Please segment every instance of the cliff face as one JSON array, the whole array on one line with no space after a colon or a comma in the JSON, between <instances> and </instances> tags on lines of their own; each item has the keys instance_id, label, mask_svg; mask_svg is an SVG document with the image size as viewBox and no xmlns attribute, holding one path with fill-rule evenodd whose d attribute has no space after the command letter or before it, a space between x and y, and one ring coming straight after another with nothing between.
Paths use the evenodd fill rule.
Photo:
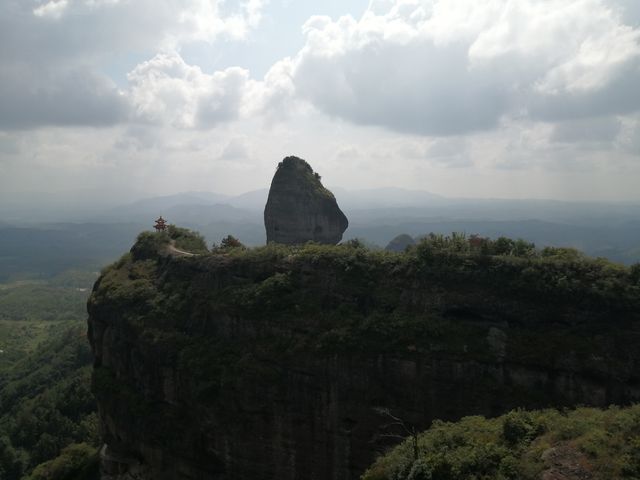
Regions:
<instances>
[{"instance_id":1,"label":"cliff face","mask_svg":"<svg viewBox=\"0 0 640 480\"><path fill-rule=\"evenodd\" d=\"M526 260L504 261L489 257L442 258L416 253L401 255L368 252L348 246L308 246L299 249L273 246L241 253L179 258L145 255L146 260L126 256L103 274L96 284L89 303L89 336L95 357L93 388L97 397L105 444L102 466L112 479L204 479L355 480L388 445L388 417L379 413L382 408L422 430L433 418L454 419L473 414L497 415L515 407L537 407L581 404L602 405L640 400L639 293L624 271L610 271L593 261L586 268L567 263L559 266Z\"/></svg>"},{"instance_id":2,"label":"cliff face","mask_svg":"<svg viewBox=\"0 0 640 480\"><path fill-rule=\"evenodd\" d=\"M340 209L332 193L321 185L320 179L307 162L296 157L287 157L279 165L273 179L264 213L267 241L285 244L301 244L311 241L328 244L337 244L348 226L347 218Z\"/></svg>"}]
</instances>

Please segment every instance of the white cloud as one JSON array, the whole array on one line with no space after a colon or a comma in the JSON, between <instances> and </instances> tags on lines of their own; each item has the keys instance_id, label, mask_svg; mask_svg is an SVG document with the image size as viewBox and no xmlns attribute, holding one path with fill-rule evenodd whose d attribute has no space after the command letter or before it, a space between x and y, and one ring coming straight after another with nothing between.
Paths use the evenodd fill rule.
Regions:
<instances>
[{"instance_id":1,"label":"white cloud","mask_svg":"<svg viewBox=\"0 0 640 480\"><path fill-rule=\"evenodd\" d=\"M233 39L244 39L250 30L258 26L262 18L262 11L267 2L263 0L250 0L240 4L236 10L226 16L222 12L222 7L226 2L222 0L192 0L186 1L177 2L179 12L177 25L172 29L169 37L170 43L177 45L187 42L199 41L212 42L218 37L223 35Z\"/></svg>"},{"instance_id":2,"label":"white cloud","mask_svg":"<svg viewBox=\"0 0 640 480\"><path fill-rule=\"evenodd\" d=\"M226 0L170 0L159 2L151 0L40 0L35 3L21 0L4 0L0 5L0 63L0 97L3 107L0 111L0 129L36 128L46 125L108 125L127 119L123 95L105 72L111 70L110 65L133 55L153 57L157 51L175 51L194 42L212 43L219 40L243 40L259 23L266 0L252 0L237 2ZM236 79L241 89L247 73L240 69L231 69L198 79L194 66L185 78L164 82L155 93L161 97L159 106L146 103L139 89L133 96L137 101L135 108L152 117L157 110L194 97L208 96L196 105L193 101L172 120L183 126L212 125L222 120L235 117L232 100ZM199 107L198 112L188 112L189 107ZM178 87L176 92L168 92L174 86ZM172 74L168 72L165 77L170 80ZM157 58L149 61L157 65ZM198 91L188 92L193 87Z\"/></svg>"},{"instance_id":3,"label":"white cloud","mask_svg":"<svg viewBox=\"0 0 640 480\"><path fill-rule=\"evenodd\" d=\"M33 14L38 17L47 17L57 19L61 17L68 6L68 0L52 0L37 7L33 9Z\"/></svg>"},{"instance_id":4,"label":"white cloud","mask_svg":"<svg viewBox=\"0 0 640 480\"><path fill-rule=\"evenodd\" d=\"M205 73L197 66L187 65L178 53L157 54L154 58L139 65L127 76L130 84L129 98L135 113L135 118L152 123L167 124L179 128L204 128L214 126L218 123L233 120L239 117L244 94L248 87L249 75L247 71L236 67L216 72L210 75Z\"/></svg>"},{"instance_id":5,"label":"white cloud","mask_svg":"<svg viewBox=\"0 0 640 480\"><path fill-rule=\"evenodd\" d=\"M640 109L637 85L640 81L640 30L624 24L620 12L601 0L399 0L395 2L374 2L368 12L359 20L349 17L332 20L327 17L313 17L305 24L306 44L293 61L292 78L297 93L324 112L359 124L384 126L398 131L431 135L453 134L496 128L503 117L528 115L549 120L564 117L586 117ZM613 96L627 99L608 103L603 100Z\"/></svg>"},{"instance_id":6,"label":"white cloud","mask_svg":"<svg viewBox=\"0 0 640 480\"><path fill-rule=\"evenodd\" d=\"M311 17L304 25L303 47L276 62L262 79L251 78L250 71L237 67L214 69L216 64L229 65L237 50L240 66L252 55L251 30L260 24L265 5L263 0L31 0L3 0L0 4L0 178L4 189L27 185L65 189L67 184L106 185L162 191L210 189L237 193L267 186L277 160L291 153L307 158L331 185L360 188L394 185L464 196L571 196L601 181L609 198L639 198L632 180L640 175L640 55L640 11L635 0L375 0L363 17ZM261 54L271 48L262 30L256 38L266 42ZM574 183L564 186L558 177ZM222 48L227 58L218 60Z\"/></svg>"},{"instance_id":7,"label":"white cloud","mask_svg":"<svg viewBox=\"0 0 640 480\"><path fill-rule=\"evenodd\" d=\"M275 121L286 121L297 115L303 115L305 111L309 109L304 102L299 101L296 94L296 88L293 81L293 71L294 65L292 59L288 57L275 63L261 81L251 82L250 88L247 92L247 97L245 103L245 116L260 116L268 123Z\"/></svg>"},{"instance_id":8,"label":"white cloud","mask_svg":"<svg viewBox=\"0 0 640 480\"><path fill-rule=\"evenodd\" d=\"M139 40L146 39L148 48L156 48L158 42L175 47L189 42L200 41L212 42L220 36L236 39L244 39L251 29L258 26L262 18L262 12L267 2L266 0L249 0L245 2L231 2L224 0L166 0L159 2L148 0L123 1L118 0L47 0L32 9L34 17L59 20L60 28L80 28L79 18L90 27L100 26L117 17L121 20L119 24L111 24L119 34ZM118 38L113 37L113 45L119 45ZM34 22L33 27L39 27Z\"/></svg>"},{"instance_id":9,"label":"white cloud","mask_svg":"<svg viewBox=\"0 0 640 480\"><path fill-rule=\"evenodd\" d=\"M67 9L70 5L69 0L48 0L32 9L33 13L36 17L49 18L56 20L66 14ZM80 5L82 7L96 8L105 5L114 5L120 2L120 0L86 0L79 2L76 0L76 5Z\"/></svg>"}]
</instances>

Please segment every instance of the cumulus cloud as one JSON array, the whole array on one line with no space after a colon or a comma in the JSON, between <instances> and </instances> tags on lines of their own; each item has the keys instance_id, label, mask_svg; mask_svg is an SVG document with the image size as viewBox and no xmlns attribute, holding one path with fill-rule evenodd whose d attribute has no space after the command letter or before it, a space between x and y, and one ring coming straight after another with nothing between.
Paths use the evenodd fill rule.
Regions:
<instances>
[{"instance_id":1,"label":"cumulus cloud","mask_svg":"<svg viewBox=\"0 0 640 480\"><path fill-rule=\"evenodd\" d=\"M431 135L448 135L490 129L497 126L503 118L527 116L552 121L561 118L576 118L640 110L640 29L625 24L620 10L597 0L398 0L372 2L370 9L358 20L348 16L335 20L325 17L314 17L305 24L306 44L295 58L291 74L296 93L324 112L360 124L382 126L403 132Z\"/></svg>"},{"instance_id":2,"label":"cumulus cloud","mask_svg":"<svg viewBox=\"0 0 640 480\"><path fill-rule=\"evenodd\" d=\"M77 48L82 48L82 39L93 46L104 41L106 35L112 34L110 45L114 48L156 48L160 43L175 47L189 42L200 41L212 42L221 36L234 39L241 39L260 23L266 0L249 0L245 2L218 0L167 0L160 2L149 0L124 1L118 0L44 0L31 7L32 17L28 16L28 3L14 0L7 0L14 13L21 12L21 22L29 23L38 30L38 34L53 35L58 31L70 28L80 34L93 33L84 39L76 38ZM74 47L70 42L65 47ZM109 25L109 30L102 30Z\"/></svg>"},{"instance_id":3,"label":"cumulus cloud","mask_svg":"<svg viewBox=\"0 0 640 480\"><path fill-rule=\"evenodd\" d=\"M249 83L249 72L236 66L210 74L204 73L199 67L189 65L176 53L157 54L154 58L139 65L127 76L130 84L129 97L136 118L152 123L167 124L180 128L204 128L239 118L243 97Z\"/></svg>"},{"instance_id":4,"label":"cumulus cloud","mask_svg":"<svg viewBox=\"0 0 640 480\"><path fill-rule=\"evenodd\" d=\"M133 54L153 56L157 51L178 51L182 46L197 42L211 43L220 39L240 40L246 38L249 31L259 24L266 0L233 1L225 0L169 0L161 2L150 0L37 0L30 2L19 0L4 0L0 5L0 63L0 100L3 106L0 116L0 128L9 129L40 127L46 125L106 125L127 119L125 97L142 101L133 105L147 115L154 114L152 107L145 104L138 92L124 96L104 72L110 63ZM235 106L230 103L233 89L230 83L244 81L245 73L238 69L215 73L210 83L217 85L207 90L209 97L198 104L199 112L182 112L182 118L175 119L176 123L211 125L234 116ZM156 57L132 73L135 82L140 80L141 70L159 63ZM196 92L187 95L185 87L173 96L202 96L201 88L207 89L195 82ZM158 97L167 105L171 104L169 94L165 92ZM191 80L184 77L182 87ZM188 116L200 118L197 122Z\"/></svg>"},{"instance_id":5,"label":"cumulus cloud","mask_svg":"<svg viewBox=\"0 0 640 480\"><path fill-rule=\"evenodd\" d=\"M360 188L393 184L462 195L541 195L555 175L596 184L605 176L611 198L636 198L640 139L640 11L637 0L372 0L363 16L335 18L314 16L304 24L301 48L286 33L259 31L255 38L267 43L259 52L269 54L273 34L292 49L285 58L274 41L272 67L261 80L243 67L211 68L232 58L251 62L252 48L250 33L261 21L265 0L4 0L0 2L0 164L4 189L22 182L49 184L57 177L61 189L74 182L147 184L156 190L207 188L241 191L261 187L272 174L274 160L292 152L318 162L328 181ZM44 177L30 181L34 168L46 170ZM217 56L221 47L239 55ZM113 127L88 129L68 128L78 125ZM223 43L246 39L242 45ZM569 197L558 180L560 194Z\"/></svg>"},{"instance_id":6,"label":"cumulus cloud","mask_svg":"<svg viewBox=\"0 0 640 480\"><path fill-rule=\"evenodd\" d=\"M291 58L288 57L275 63L267 73L262 81L253 83L252 87L247 93L248 98L246 103L250 113L260 115L269 120L284 120L289 118L292 114L300 112L300 102L296 102L296 94L292 76L294 66Z\"/></svg>"},{"instance_id":7,"label":"cumulus cloud","mask_svg":"<svg viewBox=\"0 0 640 480\"><path fill-rule=\"evenodd\" d=\"M55 1L50 1L46 3L42 4L37 7L33 9L33 14L38 17L47 17L57 19L61 17L68 6L68 0L57 0Z\"/></svg>"}]
</instances>

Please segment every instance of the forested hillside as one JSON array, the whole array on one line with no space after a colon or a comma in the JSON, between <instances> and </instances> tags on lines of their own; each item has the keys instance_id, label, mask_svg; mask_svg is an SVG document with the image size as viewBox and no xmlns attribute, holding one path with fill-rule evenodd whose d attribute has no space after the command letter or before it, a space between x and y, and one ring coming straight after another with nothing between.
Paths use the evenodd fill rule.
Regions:
<instances>
[{"instance_id":1,"label":"forested hillside","mask_svg":"<svg viewBox=\"0 0 640 480\"><path fill-rule=\"evenodd\" d=\"M207 308L197 296L193 302L179 303L180 295L195 295L208 279L187 282L182 276L198 264L211 272L243 266L234 282L214 297L218 309L232 308L252 322L267 314L271 321L280 317L277 342L263 323L264 339L251 339L248 352L242 342L190 344L182 333L147 326L143 338L167 354L175 347L174 338L183 343L181 358L194 380L204 381L195 392L206 397L222 395L218 380L237 389L248 374L256 388L266 376L277 383L288 358L295 358L310 348L323 358L330 353L362 359L375 352L405 361L431 355L457 362L469 356L481 361L503 363L505 358L561 372L566 366L559 349L571 349L570 354L605 375L593 355L603 358L617 346L623 353L635 337L606 333L612 328L623 329L629 309L636 305L640 286L640 266L625 267L603 260L593 260L570 248L537 248L527 240L493 239L462 235L429 235L403 253L372 251L356 240L341 246L267 247L246 250L239 242L224 241L209 254L201 236L172 226L168 235L143 234L130 253L106 271L101 290L122 305L153 292L158 267L173 272L153 307L168 309L174 322L193 317L194 313L180 312L190 304L197 309ZM0 285L0 477L4 480L81 480L94 478L98 469L97 449L101 444L95 403L90 384L92 356L86 338L86 300L96 275L91 268L65 271L48 279L17 281ZM493 469L506 479L516 472L544 468L546 464L526 452L540 444L551 448L558 437L553 429L561 419L564 431L584 432L584 425L595 425L597 439L580 440L580 455L591 455L593 448L601 448L600 464L610 458L620 471L633 472L633 459L623 452L616 456L604 445L611 434L607 422L631 421L638 412L561 414L551 411L513 414L506 420L464 420L460 425L435 423L432 430L419 437L419 460L406 460L407 445L378 461L365 478L422 479L417 472L430 478L465 478L460 469ZM460 439L460 448L439 459L454 476L438 477L436 470L425 470L423 458L432 466L429 438L437 434ZM545 397L522 386L509 391L511 404L543 404ZM503 428L510 420L538 436L524 435L529 443L505 444ZM489 455L484 464L460 459L482 457L477 438L486 439L491 435L501 456ZM166 249L171 239L179 249L200 253L200 257L171 260ZM416 315L422 288L429 292L428 314ZM100 393L110 381L102 367L94 381ZM601 325L598 319L607 312L618 312L609 326ZM538 322L546 315L555 320L551 331ZM580 298L581 307L564 308L568 298ZM307 264L326 273L314 281ZM458 391L450 390L451 406L462 401ZM311 336L302 333L300 323L319 331ZM543 294L547 307L536 306L534 300ZM278 366L263 361L274 353ZM403 297L404 306L395 305L394 295ZM494 292L483 299L476 289ZM600 341L591 345L586 332ZM385 271L383 284L374 280ZM561 403L572 404L568 396Z\"/></svg>"},{"instance_id":2,"label":"forested hillside","mask_svg":"<svg viewBox=\"0 0 640 480\"><path fill-rule=\"evenodd\" d=\"M419 432L436 420L456 420L469 415L499 416L515 408L570 408L583 404L601 407L640 401L639 364L640 269L588 257L571 248L538 248L526 240L492 239L460 234L428 236L402 253L370 250L357 240L338 245L269 245L257 248L226 245L196 256L175 251L170 234L142 233L130 252L104 271L89 299L89 336L95 356L93 383L109 460L107 467L155 480L207 478L346 480L356 478L370 466L379 451L393 443L384 431L389 419L379 412L387 410ZM448 477L452 480L491 479L481 472ZM186 245L187 232L179 233Z\"/></svg>"},{"instance_id":3,"label":"forested hillside","mask_svg":"<svg viewBox=\"0 0 640 480\"><path fill-rule=\"evenodd\" d=\"M0 476L2 480L36 479L41 480L87 478L96 473L96 448L99 443L95 401L90 391L90 377L91 353L86 340L86 300L94 273L73 271L57 277L49 282L0 284Z\"/></svg>"}]
</instances>

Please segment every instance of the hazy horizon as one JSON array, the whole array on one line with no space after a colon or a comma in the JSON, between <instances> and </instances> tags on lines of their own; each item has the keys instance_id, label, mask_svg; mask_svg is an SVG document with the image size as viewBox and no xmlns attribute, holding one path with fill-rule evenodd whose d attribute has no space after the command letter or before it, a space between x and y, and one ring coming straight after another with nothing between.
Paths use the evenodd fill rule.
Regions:
<instances>
[{"instance_id":1,"label":"hazy horizon","mask_svg":"<svg viewBox=\"0 0 640 480\"><path fill-rule=\"evenodd\" d=\"M247 196L254 197L259 194L264 194L265 200L269 190L269 184L262 187L237 193L226 193L210 190L161 191L147 192L129 190L120 192L109 189L83 189L60 191L8 191L0 192L0 201L10 204L29 206L36 206L43 201L48 203L42 205L43 210L51 209L53 201L71 205L76 204L97 212L101 209L113 207L124 207L141 202L192 196L202 202L198 204L224 205ZM509 197L489 196L483 197L442 195L426 190L406 188L395 186L386 186L366 188L347 188L329 185L325 185L334 195L339 204L344 200L344 195L348 197L347 203L354 198L367 198L367 195L378 195L372 208L382 208L388 202L388 207L393 208L399 204L410 207L450 205L455 203L480 201L486 203L494 202L541 203L574 205L631 206L640 206L640 199L604 200L585 198L562 199L545 197ZM2 219L2 208L0 208L0 222Z\"/></svg>"}]
</instances>

